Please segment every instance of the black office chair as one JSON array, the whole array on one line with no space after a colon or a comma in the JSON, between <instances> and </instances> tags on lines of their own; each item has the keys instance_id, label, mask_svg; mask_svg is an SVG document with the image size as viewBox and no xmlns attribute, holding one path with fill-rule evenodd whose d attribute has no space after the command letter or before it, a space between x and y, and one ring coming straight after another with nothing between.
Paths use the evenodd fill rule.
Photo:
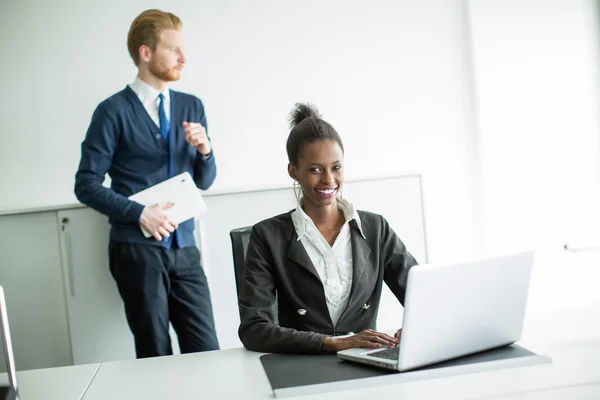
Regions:
<instances>
[{"instance_id":1,"label":"black office chair","mask_svg":"<svg viewBox=\"0 0 600 400\"><path fill-rule=\"evenodd\" d=\"M250 225L249 227L245 227L234 229L230 232L230 236L232 244L236 288L238 299L242 289L243 283L243 274L244 272L246 255L252 228ZM274 317L274 322L278 324L278 316L277 295L272 306L272 309Z\"/></svg>"}]
</instances>

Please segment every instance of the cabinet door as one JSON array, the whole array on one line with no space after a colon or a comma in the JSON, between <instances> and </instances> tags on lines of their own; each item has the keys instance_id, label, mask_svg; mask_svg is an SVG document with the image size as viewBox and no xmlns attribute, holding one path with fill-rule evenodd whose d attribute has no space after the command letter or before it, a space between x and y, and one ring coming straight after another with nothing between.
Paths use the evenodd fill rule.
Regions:
<instances>
[{"instance_id":1,"label":"cabinet door","mask_svg":"<svg viewBox=\"0 0 600 400\"><path fill-rule=\"evenodd\" d=\"M59 250L59 240L56 225L56 211L0 216L0 284L4 287L14 353L18 370L45 368L70 365L72 361L69 343L69 336ZM0 355L0 371L5 372L4 357Z\"/></svg>"},{"instance_id":2,"label":"cabinet door","mask_svg":"<svg viewBox=\"0 0 600 400\"><path fill-rule=\"evenodd\" d=\"M128 359L135 358L133 338L126 322L122 301L109 270L108 252L109 226L107 217L86 208L58 211L58 223L60 235L60 245L63 263L71 340L74 364L80 364Z\"/></svg>"},{"instance_id":3,"label":"cabinet door","mask_svg":"<svg viewBox=\"0 0 600 400\"><path fill-rule=\"evenodd\" d=\"M133 337L126 321L123 303L114 280L110 272L108 254L109 230L108 218L88 208L82 208L62 211L58 212L58 222L67 300L69 322L74 364L103 362L135 358L134 342ZM178 352L178 348L172 328L171 333L174 352Z\"/></svg>"}]
</instances>

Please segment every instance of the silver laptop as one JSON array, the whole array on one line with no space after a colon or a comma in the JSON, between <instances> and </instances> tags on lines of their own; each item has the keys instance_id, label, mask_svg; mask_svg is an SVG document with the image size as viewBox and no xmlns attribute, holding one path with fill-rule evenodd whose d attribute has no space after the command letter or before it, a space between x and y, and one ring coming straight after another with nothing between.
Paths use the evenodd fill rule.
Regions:
<instances>
[{"instance_id":1,"label":"silver laptop","mask_svg":"<svg viewBox=\"0 0 600 400\"><path fill-rule=\"evenodd\" d=\"M4 351L6 364L9 380L9 387L0 387L0 400L17 400L18 398L15 363L12 349L12 345L7 314L6 304L3 287L0 285L0 314L2 335L4 346Z\"/></svg>"},{"instance_id":2,"label":"silver laptop","mask_svg":"<svg viewBox=\"0 0 600 400\"><path fill-rule=\"evenodd\" d=\"M409 270L405 303L403 327L399 346L380 349L349 349L337 353L341 359L369 364L400 371L406 371L482 351L511 344L521 339L534 255L533 250L496 256L485 256L458 263L418 265Z\"/></svg>"}]
</instances>

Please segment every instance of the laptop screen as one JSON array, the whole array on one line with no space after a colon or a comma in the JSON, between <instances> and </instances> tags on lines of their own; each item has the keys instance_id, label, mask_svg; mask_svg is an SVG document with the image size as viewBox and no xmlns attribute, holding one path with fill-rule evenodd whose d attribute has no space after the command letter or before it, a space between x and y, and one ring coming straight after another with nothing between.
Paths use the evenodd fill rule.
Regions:
<instances>
[{"instance_id":1,"label":"laptop screen","mask_svg":"<svg viewBox=\"0 0 600 400\"><path fill-rule=\"evenodd\" d=\"M10 334L9 324L7 315L6 302L3 288L4 287L0 286L0 315L2 331L2 335L4 346L5 361L10 383L14 390L17 391L16 373L14 357L12 348L12 344Z\"/></svg>"}]
</instances>

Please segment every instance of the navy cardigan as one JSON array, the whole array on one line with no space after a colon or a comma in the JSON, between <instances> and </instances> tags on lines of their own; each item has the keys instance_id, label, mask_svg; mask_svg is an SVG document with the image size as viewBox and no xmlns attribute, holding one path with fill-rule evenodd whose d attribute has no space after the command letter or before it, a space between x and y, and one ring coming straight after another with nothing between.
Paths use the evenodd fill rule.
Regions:
<instances>
[{"instance_id":1,"label":"navy cardigan","mask_svg":"<svg viewBox=\"0 0 600 400\"><path fill-rule=\"evenodd\" d=\"M185 171L189 172L200 189L207 189L213 184L216 174L216 167L214 155L205 160L201 154L185 140L182 122L199 122L207 129L206 118L202 101L195 96L170 90L171 116L171 130L168 144L160 134L160 130L151 118L135 93L128 87L100 103L94 113L85 138L81 146L81 159L75 181L75 193L78 200L99 212L108 216L111 226L110 238L115 241L147 244L168 247L170 243L144 237L138 224L144 206L128 199L130 195ZM179 247L194 246L193 219L179 225L177 237ZM111 189L102 186L107 172L111 179Z\"/></svg>"}]
</instances>

